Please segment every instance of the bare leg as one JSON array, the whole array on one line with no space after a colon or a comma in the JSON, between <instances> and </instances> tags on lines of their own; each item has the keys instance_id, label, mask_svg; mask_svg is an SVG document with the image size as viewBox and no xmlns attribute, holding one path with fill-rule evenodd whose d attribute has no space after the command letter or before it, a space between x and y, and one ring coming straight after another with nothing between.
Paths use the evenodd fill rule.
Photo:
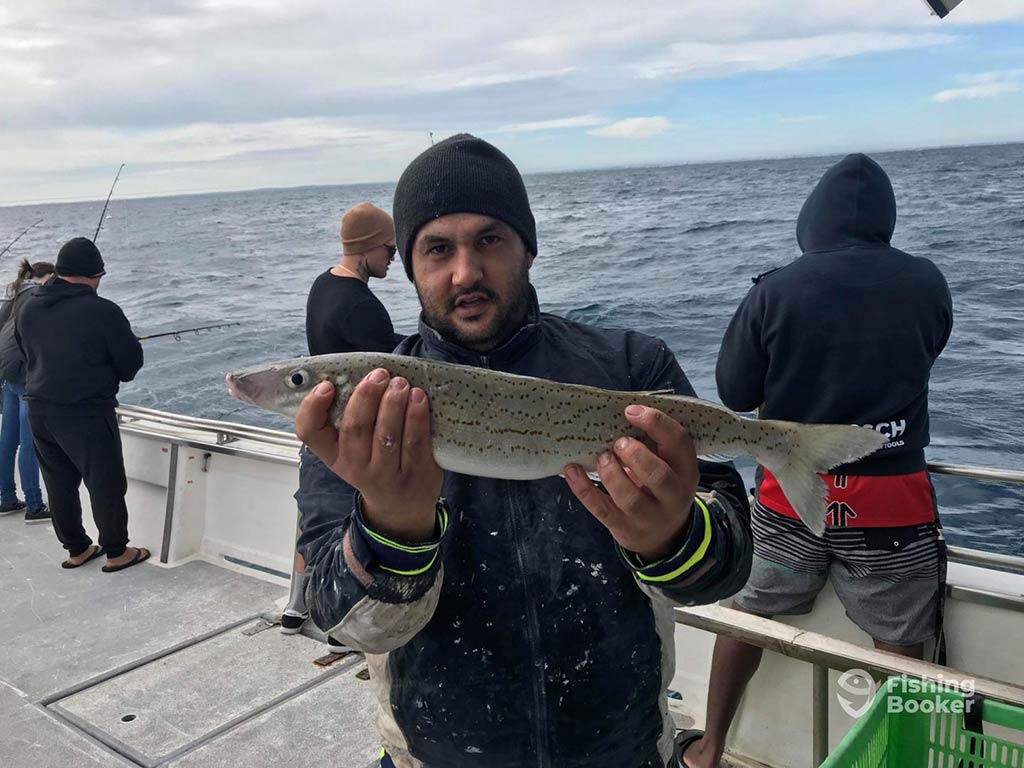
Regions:
<instances>
[{"instance_id":1,"label":"bare leg","mask_svg":"<svg viewBox=\"0 0 1024 768\"><path fill-rule=\"evenodd\" d=\"M705 735L702 739L688 746L683 755L683 765L687 768L716 768L721 760L727 735L745 688L759 667L763 654L762 648L730 638L719 636L715 643L710 674ZM740 606L732 604L733 609L745 612Z\"/></svg>"},{"instance_id":2,"label":"bare leg","mask_svg":"<svg viewBox=\"0 0 1024 768\"><path fill-rule=\"evenodd\" d=\"M873 638L873 642L876 649L885 651L907 657L918 659L923 659L924 653L924 644L920 643L909 646L902 646L889 644Z\"/></svg>"}]
</instances>

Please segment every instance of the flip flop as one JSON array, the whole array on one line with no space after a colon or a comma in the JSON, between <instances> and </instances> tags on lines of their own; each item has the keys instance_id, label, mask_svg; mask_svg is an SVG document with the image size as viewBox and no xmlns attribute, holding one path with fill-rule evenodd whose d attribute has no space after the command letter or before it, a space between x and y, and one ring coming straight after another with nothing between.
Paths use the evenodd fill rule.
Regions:
<instances>
[{"instance_id":1,"label":"flip flop","mask_svg":"<svg viewBox=\"0 0 1024 768\"><path fill-rule=\"evenodd\" d=\"M138 550L132 560L122 564L113 566L109 565L104 565L101 570L106 573L110 573L122 570L143 562L149 558L151 553L148 549L141 547L136 549Z\"/></svg>"},{"instance_id":2,"label":"flip flop","mask_svg":"<svg viewBox=\"0 0 1024 768\"><path fill-rule=\"evenodd\" d=\"M77 568L106 553L105 551L101 546L91 545L95 547L93 553L80 563L76 564L72 563L69 559L62 562L61 567L65 569L72 569Z\"/></svg>"},{"instance_id":3,"label":"flip flop","mask_svg":"<svg viewBox=\"0 0 1024 768\"><path fill-rule=\"evenodd\" d=\"M686 764L684 758L685 752L687 748L704 737L705 731L698 729L690 729L682 731L676 735L674 742L676 758L680 765L686 768Z\"/></svg>"}]
</instances>

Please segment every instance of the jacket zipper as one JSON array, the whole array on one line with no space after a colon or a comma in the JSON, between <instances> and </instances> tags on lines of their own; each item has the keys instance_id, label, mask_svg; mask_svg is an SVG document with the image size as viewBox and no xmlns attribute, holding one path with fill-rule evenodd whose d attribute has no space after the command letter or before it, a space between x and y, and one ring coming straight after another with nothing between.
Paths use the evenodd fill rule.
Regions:
<instances>
[{"instance_id":1,"label":"jacket zipper","mask_svg":"<svg viewBox=\"0 0 1024 768\"><path fill-rule=\"evenodd\" d=\"M547 712L546 693L544 686L544 671L539 652L539 625L535 603L531 600L526 580L526 571L523 551L521 547L516 520L517 512L512 481L507 481L507 497L509 504L511 533L520 571L527 621L527 635L529 643L531 665L534 671L532 679L535 707L535 738L537 746L537 768L550 768L549 758L550 750L547 742L546 717Z\"/></svg>"},{"instance_id":2,"label":"jacket zipper","mask_svg":"<svg viewBox=\"0 0 1024 768\"><path fill-rule=\"evenodd\" d=\"M517 519L517 507L514 490L515 486L511 481L504 481L510 513L509 524L513 543L519 568L527 620L527 636L530 654L530 662L533 669L532 682L535 710L534 722L537 751L537 768L550 768L549 756L550 748L547 741L545 724L547 709L544 685L544 670L540 659L539 644L539 625L535 604L531 601L526 579L526 570L524 556L518 532ZM482 368L490 368L490 362L487 356L481 355L478 360Z\"/></svg>"}]
</instances>

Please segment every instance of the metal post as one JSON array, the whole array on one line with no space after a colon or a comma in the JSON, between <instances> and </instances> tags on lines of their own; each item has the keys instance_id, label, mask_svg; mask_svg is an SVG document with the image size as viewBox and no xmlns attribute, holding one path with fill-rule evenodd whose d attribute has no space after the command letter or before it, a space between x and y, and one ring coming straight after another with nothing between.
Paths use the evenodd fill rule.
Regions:
<instances>
[{"instance_id":1,"label":"metal post","mask_svg":"<svg viewBox=\"0 0 1024 768\"><path fill-rule=\"evenodd\" d=\"M828 756L829 728L829 672L828 667L814 663L813 668L812 699L813 759L812 765L816 767L821 765Z\"/></svg>"},{"instance_id":2,"label":"metal post","mask_svg":"<svg viewBox=\"0 0 1024 768\"><path fill-rule=\"evenodd\" d=\"M162 542L161 543L160 562L166 564L168 561L175 503L179 448L178 443L172 443L170 447L168 481L166 495L165 515Z\"/></svg>"}]
</instances>

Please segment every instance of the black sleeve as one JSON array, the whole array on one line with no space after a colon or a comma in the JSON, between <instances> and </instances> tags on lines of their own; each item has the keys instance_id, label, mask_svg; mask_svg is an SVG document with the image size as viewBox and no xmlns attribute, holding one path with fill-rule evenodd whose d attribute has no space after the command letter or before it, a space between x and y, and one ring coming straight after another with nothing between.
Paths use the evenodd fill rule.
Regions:
<instances>
[{"instance_id":1,"label":"black sleeve","mask_svg":"<svg viewBox=\"0 0 1024 768\"><path fill-rule=\"evenodd\" d=\"M636 561L634 556L620 549L623 559L641 585L646 589L659 591L675 603L682 605L706 604L732 595L744 585L749 575L752 559L752 540L749 504L742 479L732 463L698 459L699 472L698 497L691 510L691 523L682 545L674 555L658 563L646 564ZM678 395L695 396L694 390L671 351L661 342L661 348L638 357L650 361L646 375L636 374L641 390L673 389Z\"/></svg>"},{"instance_id":2,"label":"black sleeve","mask_svg":"<svg viewBox=\"0 0 1024 768\"><path fill-rule=\"evenodd\" d=\"M934 353L936 357L942 352L950 337L953 325L953 310L951 294L947 283L940 271L939 278L941 285L940 314L938 325L938 330L935 349Z\"/></svg>"},{"instance_id":3,"label":"black sleeve","mask_svg":"<svg viewBox=\"0 0 1024 768\"><path fill-rule=\"evenodd\" d=\"M763 282L752 288L737 310L725 333L719 353L716 369L716 381L719 397L726 406L737 411L753 411L764 403L764 383L768 368L769 359L762 340L764 315Z\"/></svg>"},{"instance_id":4,"label":"black sleeve","mask_svg":"<svg viewBox=\"0 0 1024 768\"><path fill-rule=\"evenodd\" d=\"M639 335L634 338L630 338L627 353L631 367L638 362L644 363L630 372L635 391L657 391L670 390L676 394L693 397L697 394L679 364L674 354L662 340Z\"/></svg>"},{"instance_id":5,"label":"black sleeve","mask_svg":"<svg viewBox=\"0 0 1024 768\"><path fill-rule=\"evenodd\" d=\"M143 351L141 343L131 327L123 312L115 305L110 306L106 323L108 352L119 380L123 382L131 382L143 365Z\"/></svg>"},{"instance_id":6,"label":"black sleeve","mask_svg":"<svg viewBox=\"0 0 1024 768\"><path fill-rule=\"evenodd\" d=\"M13 299L4 299L0 304L0 328L2 328L6 323L8 319L10 319L15 303Z\"/></svg>"}]
</instances>

